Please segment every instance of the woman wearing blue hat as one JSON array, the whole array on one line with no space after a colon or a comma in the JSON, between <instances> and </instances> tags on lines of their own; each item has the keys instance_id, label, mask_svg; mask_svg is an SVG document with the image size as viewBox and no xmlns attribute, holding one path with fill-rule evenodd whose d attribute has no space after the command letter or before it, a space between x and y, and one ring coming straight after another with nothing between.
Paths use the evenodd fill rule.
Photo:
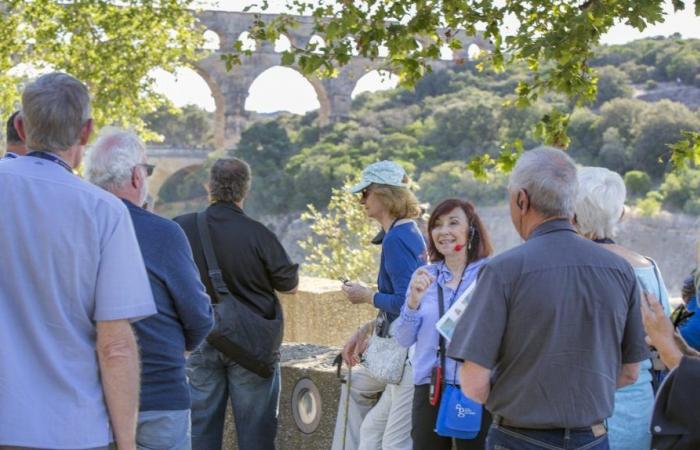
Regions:
<instances>
[{"instance_id":1,"label":"woman wearing blue hat","mask_svg":"<svg viewBox=\"0 0 700 450\"><path fill-rule=\"evenodd\" d=\"M343 350L343 359L349 366L353 366L348 396L347 383L343 386L332 450L376 449L409 450L413 447L410 435L413 388L411 368L404 353L399 365L370 364L381 357L383 351L387 351L388 359L396 353L391 348L393 323L400 313L413 272L424 263L426 245L415 220L421 212L417 199L408 188L408 178L402 166L390 161L381 161L365 167L360 182L351 188L351 192L360 194L360 202L364 207L367 217L378 222L383 231L372 242L382 246L376 291L357 282L345 281L342 289L353 304L370 303L379 310L378 319L362 328L351 337ZM364 352L367 356L365 364L357 366L361 361ZM372 335L370 347L368 350L368 335ZM382 350L377 342L383 342Z\"/></svg>"}]
</instances>

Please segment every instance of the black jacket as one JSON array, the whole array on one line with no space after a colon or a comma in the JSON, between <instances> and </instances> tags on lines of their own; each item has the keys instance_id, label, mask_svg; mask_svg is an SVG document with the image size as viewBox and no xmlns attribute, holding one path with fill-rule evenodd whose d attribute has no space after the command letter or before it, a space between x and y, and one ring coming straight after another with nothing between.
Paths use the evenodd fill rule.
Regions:
<instances>
[{"instance_id":1,"label":"black jacket","mask_svg":"<svg viewBox=\"0 0 700 450\"><path fill-rule=\"evenodd\" d=\"M207 208L206 213L215 252L225 282L232 295L261 315L269 319L275 317L276 290L281 292L293 290L298 284L298 265L292 262L276 236L262 224L249 217L236 205L225 203L215 203ZM173 219L183 228L192 248L194 259L199 269L201 278L212 298L213 289L207 273L205 258L196 225L196 214L190 213Z\"/></svg>"},{"instance_id":2,"label":"black jacket","mask_svg":"<svg viewBox=\"0 0 700 450\"><path fill-rule=\"evenodd\" d=\"M661 386L655 402L651 426L651 430L653 437L652 448L656 450L700 450L700 358L686 356L681 359L679 366L668 375Z\"/></svg>"}]
</instances>

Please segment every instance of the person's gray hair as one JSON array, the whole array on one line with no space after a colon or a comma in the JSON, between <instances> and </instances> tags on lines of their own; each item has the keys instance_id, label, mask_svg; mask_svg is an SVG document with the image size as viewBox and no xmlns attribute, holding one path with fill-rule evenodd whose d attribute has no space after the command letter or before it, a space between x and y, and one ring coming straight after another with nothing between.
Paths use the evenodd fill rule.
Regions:
<instances>
[{"instance_id":1,"label":"person's gray hair","mask_svg":"<svg viewBox=\"0 0 700 450\"><path fill-rule=\"evenodd\" d=\"M211 201L216 202L237 203L243 200L247 195L250 189L251 183L251 173L249 165L244 161L238 158L223 158L215 161L211 169L210 174L209 188Z\"/></svg>"},{"instance_id":2,"label":"person's gray hair","mask_svg":"<svg viewBox=\"0 0 700 450\"><path fill-rule=\"evenodd\" d=\"M88 150L85 161L85 176L88 181L108 191L113 192L131 180L133 169L136 165L143 163L145 159L145 145L134 132L110 127L106 127L101 131L97 140Z\"/></svg>"},{"instance_id":3,"label":"person's gray hair","mask_svg":"<svg viewBox=\"0 0 700 450\"><path fill-rule=\"evenodd\" d=\"M510 176L509 183L509 191L513 194L522 189L526 191L532 208L547 218L558 217L573 217L578 184L576 174L576 167L574 162L563 150L543 146L524 152L517 162Z\"/></svg>"},{"instance_id":4,"label":"person's gray hair","mask_svg":"<svg viewBox=\"0 0 700 450\"><path fill-rule=\"evenodd\" d=\"M90 118L90 99L86 86L78 80L71 76L64 73L56 72L41 76L26 86L22 95L22 102L21 115L26 135L26 145L28 149L56 152L64 151L79 143L82 128Z\"/></svg>"},{"instance_id":5,"label":"person's gray hair","mask_svg":"<svg viewBox=\"0 0 700 450\"><path fill-rule=\"evenodd\" d=\"M622 177L616 172L600 167L583 167L578 170L579 191L575 205L576 225L579 232L589 239L596 239L613 238L617 225L624 211L624 204L626 197L626 188Z\"/></svg>"}]
</instances>

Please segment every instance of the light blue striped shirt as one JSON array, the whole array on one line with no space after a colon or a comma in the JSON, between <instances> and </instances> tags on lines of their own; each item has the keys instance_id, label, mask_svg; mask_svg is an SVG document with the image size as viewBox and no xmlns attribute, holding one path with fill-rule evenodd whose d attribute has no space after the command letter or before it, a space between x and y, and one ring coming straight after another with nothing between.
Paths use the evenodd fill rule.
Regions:
<instances>
[{"instance_id":1,"label":"light blue striped shirt","mask_svg":"<svg viewBox=\"0 0 700 450\"><path fill-rule=\"evenodd\" d=\"M0 415L0 445L61 449L79 449L105 446L113 441L103 394L96 351L96 322L123 319L134 320L157 313L144 265L127 209L121 201L105 191L82 180L54 162L29 156L24 156L0 163L0 212L0 253L3 265L0 275Z\"/></svg>"},{"instance_id":2,"label":"light blue striped shirt","mask_svg":"<svg viewBox=\"0 0 700 450\"><path fill-rule=\"evenodd\" d=\"M412 310L404 304L394 329L394 333L401 346L409 347L415 344L414 354L411 359L414 377L414 384L418 385L430 383L432 369L440 364L437 352L439 344L439 334L435 326L439 318L438 292L437 285L443 286L444 313L452 306L452 302L458 298L476 279L480 269L487 259L481 259L470 264L464 272L461 284L458 287L459 291L455 294L454 289L447 286L453 276L444 262L423 266L437 279L426 291L418 309ZM446 356L446 366L443 371L443 377L448 383L458 384L457 370L460 363Z\"/></svg>"}]
</instances>

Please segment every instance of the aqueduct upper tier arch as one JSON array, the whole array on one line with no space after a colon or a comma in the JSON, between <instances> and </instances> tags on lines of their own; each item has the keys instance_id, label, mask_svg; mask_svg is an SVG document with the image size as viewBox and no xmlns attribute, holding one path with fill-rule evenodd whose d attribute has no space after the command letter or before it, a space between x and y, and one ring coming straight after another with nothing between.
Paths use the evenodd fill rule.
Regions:
<instances>
[{"instance_id":1,"label":"aqueduct upper tier arch","mask_svg":"<svg viewBox=\"0 0 700 450\"><path fill-rule=\"evenodd\" d=\"M245 127L248 115L244 108L251 84L262 73L269 68L281 65L281 53L276 52L273 43L266 42L258 44L250 57L243 57L241 64L233 67L231 71L227 71L225 64L221 59L222 52L232 48L241 35L249 29L256 17L252 13L217 11L202 11L198 16L202 25L216 34L219 39L219 49L213 51L205 58L195 63L195 68L209 85L216 104L215 145L217 150L232 148L238 140ZM336 121L350 114L351 94L357 81L366 73L383 67L383 61L356 56L352 58L349 64L340 68L337 78L321 79L307 77L317 94L320 105L319 119L321 124ZM311 17L295 16L300 26L291 30L285 35L294 46L304 46L314 37L313 22ZM461 31L453 35L462 42L463 50L455 53L453 60L468 59L467 50L472 43L483 49L487 49L492 46L480 36L468 36ZM434 62L433 66L437 71L455 62L440 60ZM260 14L261 19L266 22L276 18L276 14Z\"/></svg>"}]
</instances>

